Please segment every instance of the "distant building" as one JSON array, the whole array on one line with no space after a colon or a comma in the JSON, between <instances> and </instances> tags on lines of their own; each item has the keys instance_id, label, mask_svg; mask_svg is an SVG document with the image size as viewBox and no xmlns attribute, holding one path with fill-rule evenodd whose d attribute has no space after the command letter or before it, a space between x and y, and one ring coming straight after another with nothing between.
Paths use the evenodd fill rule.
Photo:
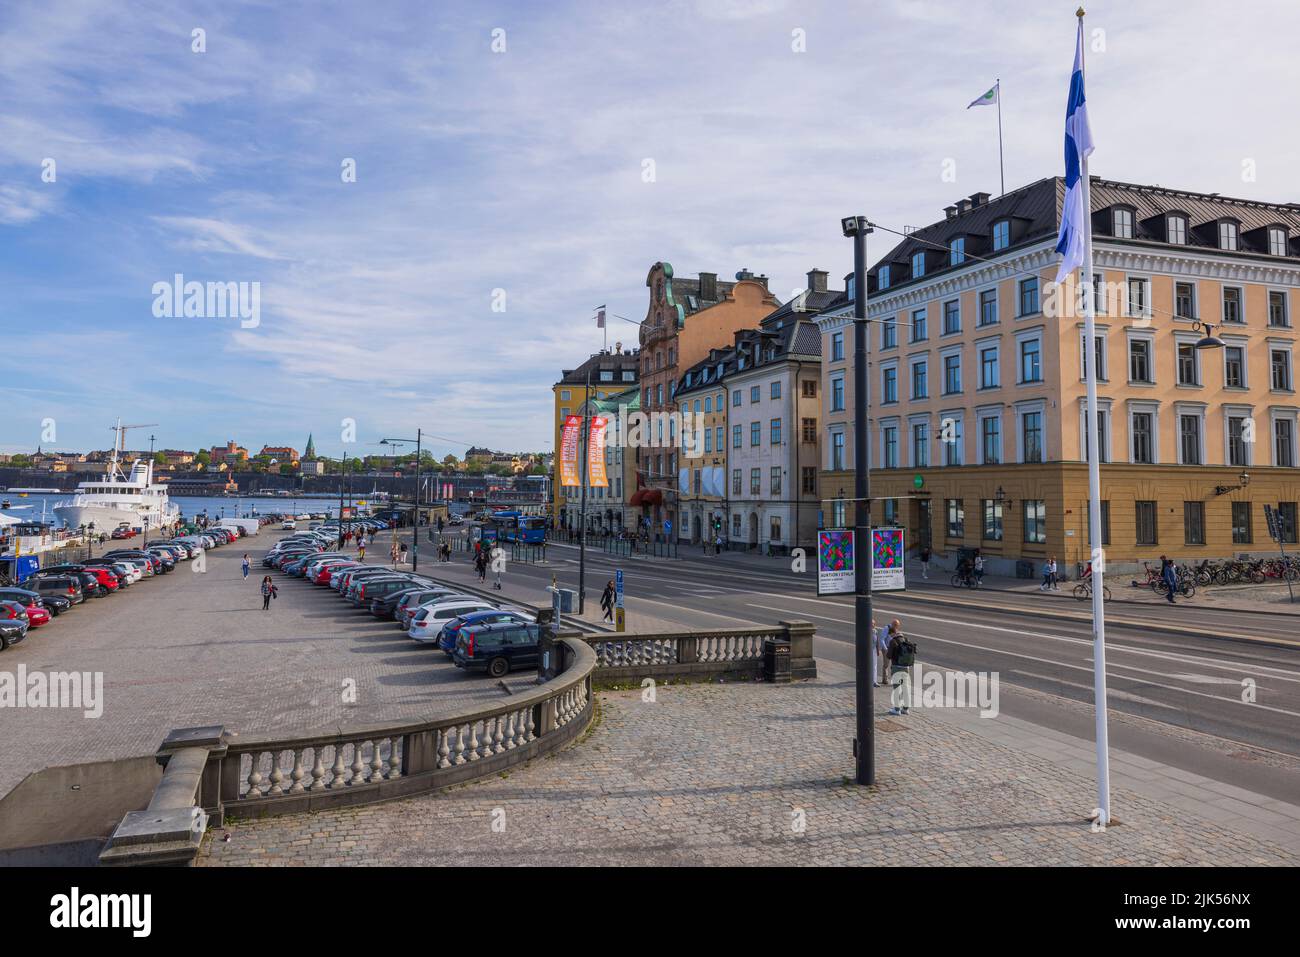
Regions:
<instances>
[{"instance_id":1,"label":"distant building","mask_svg":"<svg viewBox=\"0 0 1300 957\"><path fill-rule=\"evenodd\" d=\"M210 458L214 467L219 463L229 467L237 467L246 465L249 457L247 449L230 440L225 446L213 446L210 451Z\"/></svg>"}]
</instances>

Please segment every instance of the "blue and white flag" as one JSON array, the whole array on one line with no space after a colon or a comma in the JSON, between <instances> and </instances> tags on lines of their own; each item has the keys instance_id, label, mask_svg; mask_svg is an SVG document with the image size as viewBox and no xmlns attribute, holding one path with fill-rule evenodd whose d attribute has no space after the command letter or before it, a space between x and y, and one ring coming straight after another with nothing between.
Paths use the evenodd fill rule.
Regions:
<instances>
[{"instance_id":1,"label":"blue and white flag","mask_svg":"<svg viewBox=\"0 0 1300 957\"><path fill-rule=\"evenodd\" d=\"M1082 166L1084 159L1092 153L1094 148L1087 112L1084 84L1083 57L1083 24L1080 20L1065 120L1065 181L1066 193L1063 206L1060 233L1056 249L1063 257L1056 279L1058 285L1072 271L1083 264L1085 256L1085 239L1090 211L1084 210L1083 197Z\"/></svg>"}]
</instances>

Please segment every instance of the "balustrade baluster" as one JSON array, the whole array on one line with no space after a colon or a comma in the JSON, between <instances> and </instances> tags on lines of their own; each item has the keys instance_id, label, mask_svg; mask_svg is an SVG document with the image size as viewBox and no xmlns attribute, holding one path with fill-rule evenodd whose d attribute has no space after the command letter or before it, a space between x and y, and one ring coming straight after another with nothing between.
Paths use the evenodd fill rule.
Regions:
<instances>
[{"instance_id":1,"label":"balustrade baluster","mask_svg":"<svg viewBox=\"0 0 1300 957\"><path fill-rule=\"evenodd\" d=\"M399 752L403 738L399 737L394 737L389 739L389 747L390 751L388 777L390 779L401 777L401 755Z\"/></svg>"},{"instance_id":2,"label":"balustrade baluster","mask_svg":"<svg viewBox=\"0 0 1300 957\"><path fill-rule=\"evenodd\" d=\"M343 744L340 742L334 745L335 759L331 770L332 776L329 785L330 789L343 787L346 783L345 778L346 767L344 763L343 754Z\"/></svg>"},{"instance_id":3,"label":"balustrade baluster","mask_svg":"<svg viewBox=\"0 0 1300 957\"><path fill-rule=\"evenodd\" d=\"M438 732L438 754L437 767L442 768L450 767L451 763L449 756L450 752L449 743L450 728L444 728Z\"/></svg>"},{"instance_id":4,"label":"balustrade baluster","mask_svg":"<svg viewBox=\"0 0 1300 957\"><path fill-rule=\"evenodd\" d=\"M302 782L306 774L303 763L303 753L304 749L298 748L293 749L294 761L293 766L290 776L292 783L288 793L295 794L304 792L305 788Z\"/></svg>"},{"instance_id":5,"label":"balustrade baluster","mask_svg":"<svg viewBox=\"0 0 1300 957\"><path fill-rule=\"evenodd\" d=\"M247 786L246 797L253 798L261 797L261 783L263 779L260 770L260 753L253 752L249 754L250 760L250 771L247 778Z\"/></svg>"},{"instance_id":6,"label":"balustrade baluster","mask_svg":"<svg viewBox=\"0 0 1300 957\"><path fill-rule=\"evenodd\" d=\"M382 739L374 739L372 743L373 752L370 764L370 781L375 782L382 781L384 777L383 771L386 763L381 756L381 747Z\"/></svg>"}]
</instances>

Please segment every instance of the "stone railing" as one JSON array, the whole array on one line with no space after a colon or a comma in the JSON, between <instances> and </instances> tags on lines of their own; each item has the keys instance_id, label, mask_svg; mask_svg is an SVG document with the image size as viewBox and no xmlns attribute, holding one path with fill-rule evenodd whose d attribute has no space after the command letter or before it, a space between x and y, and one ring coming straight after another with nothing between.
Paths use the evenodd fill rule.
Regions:
<instances>
[{"instance_id":1,"label":"stone railing","mask_svg":"<svg viewBox=\"0 0 1300 957\"><path fill-rule=\"evenodd\" d=\"M780 622L778 626L711 630L664 634L605 634L584 636L585 641L595 654L597 683L609 683L632 679L678 676L701 679L712 677L764 678L770 680L817 677L812 648L814 626L804 621Z\"/></svg>"},{"instance_id":2,"label":"stone railing","mask_svg":"<svg viewBox=\"0 0 1300 957\"><path fill-rule=\"evenodd\" d=\"M368 725L291 738L268 736L230 738L221 728L181 729L168 737L188 745L183 753L165 744L158 757L166 765L163 784L180 774L196 814L201 812L213 826L223 826L226 815L255 818L391 800L443 788L498 772L559 748L586 730L593 712L592 681L597 656L579 637L559 637L555 650L561 657L558 677L488 707L478 706L433 721ZM173 820L155 816L158 833L152 837L148 827L155 817L139 818L140 811L126 816L101 856L101 863L155 863L177 863L179 806ZM129 842L132 853L112 852Z\"/></svg>"}]
</instances>

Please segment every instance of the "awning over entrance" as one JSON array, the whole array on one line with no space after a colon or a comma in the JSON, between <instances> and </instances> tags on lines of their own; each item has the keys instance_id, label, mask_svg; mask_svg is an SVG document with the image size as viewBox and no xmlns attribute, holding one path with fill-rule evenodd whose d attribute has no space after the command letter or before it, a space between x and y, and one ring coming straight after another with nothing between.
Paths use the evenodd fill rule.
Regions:
<instances>
[{"instance_id":1,"label":"awning over entrance","mask_svg":"<svg viewBox=\"0 0 1300 957\"><path fill-rule=\"evenodd\" d=\"M638 489L633 495L629 501L629 505L635 507L646 507L660 505L663 501L662 491L658 489Z\"/></svg>"}]
</instances>

